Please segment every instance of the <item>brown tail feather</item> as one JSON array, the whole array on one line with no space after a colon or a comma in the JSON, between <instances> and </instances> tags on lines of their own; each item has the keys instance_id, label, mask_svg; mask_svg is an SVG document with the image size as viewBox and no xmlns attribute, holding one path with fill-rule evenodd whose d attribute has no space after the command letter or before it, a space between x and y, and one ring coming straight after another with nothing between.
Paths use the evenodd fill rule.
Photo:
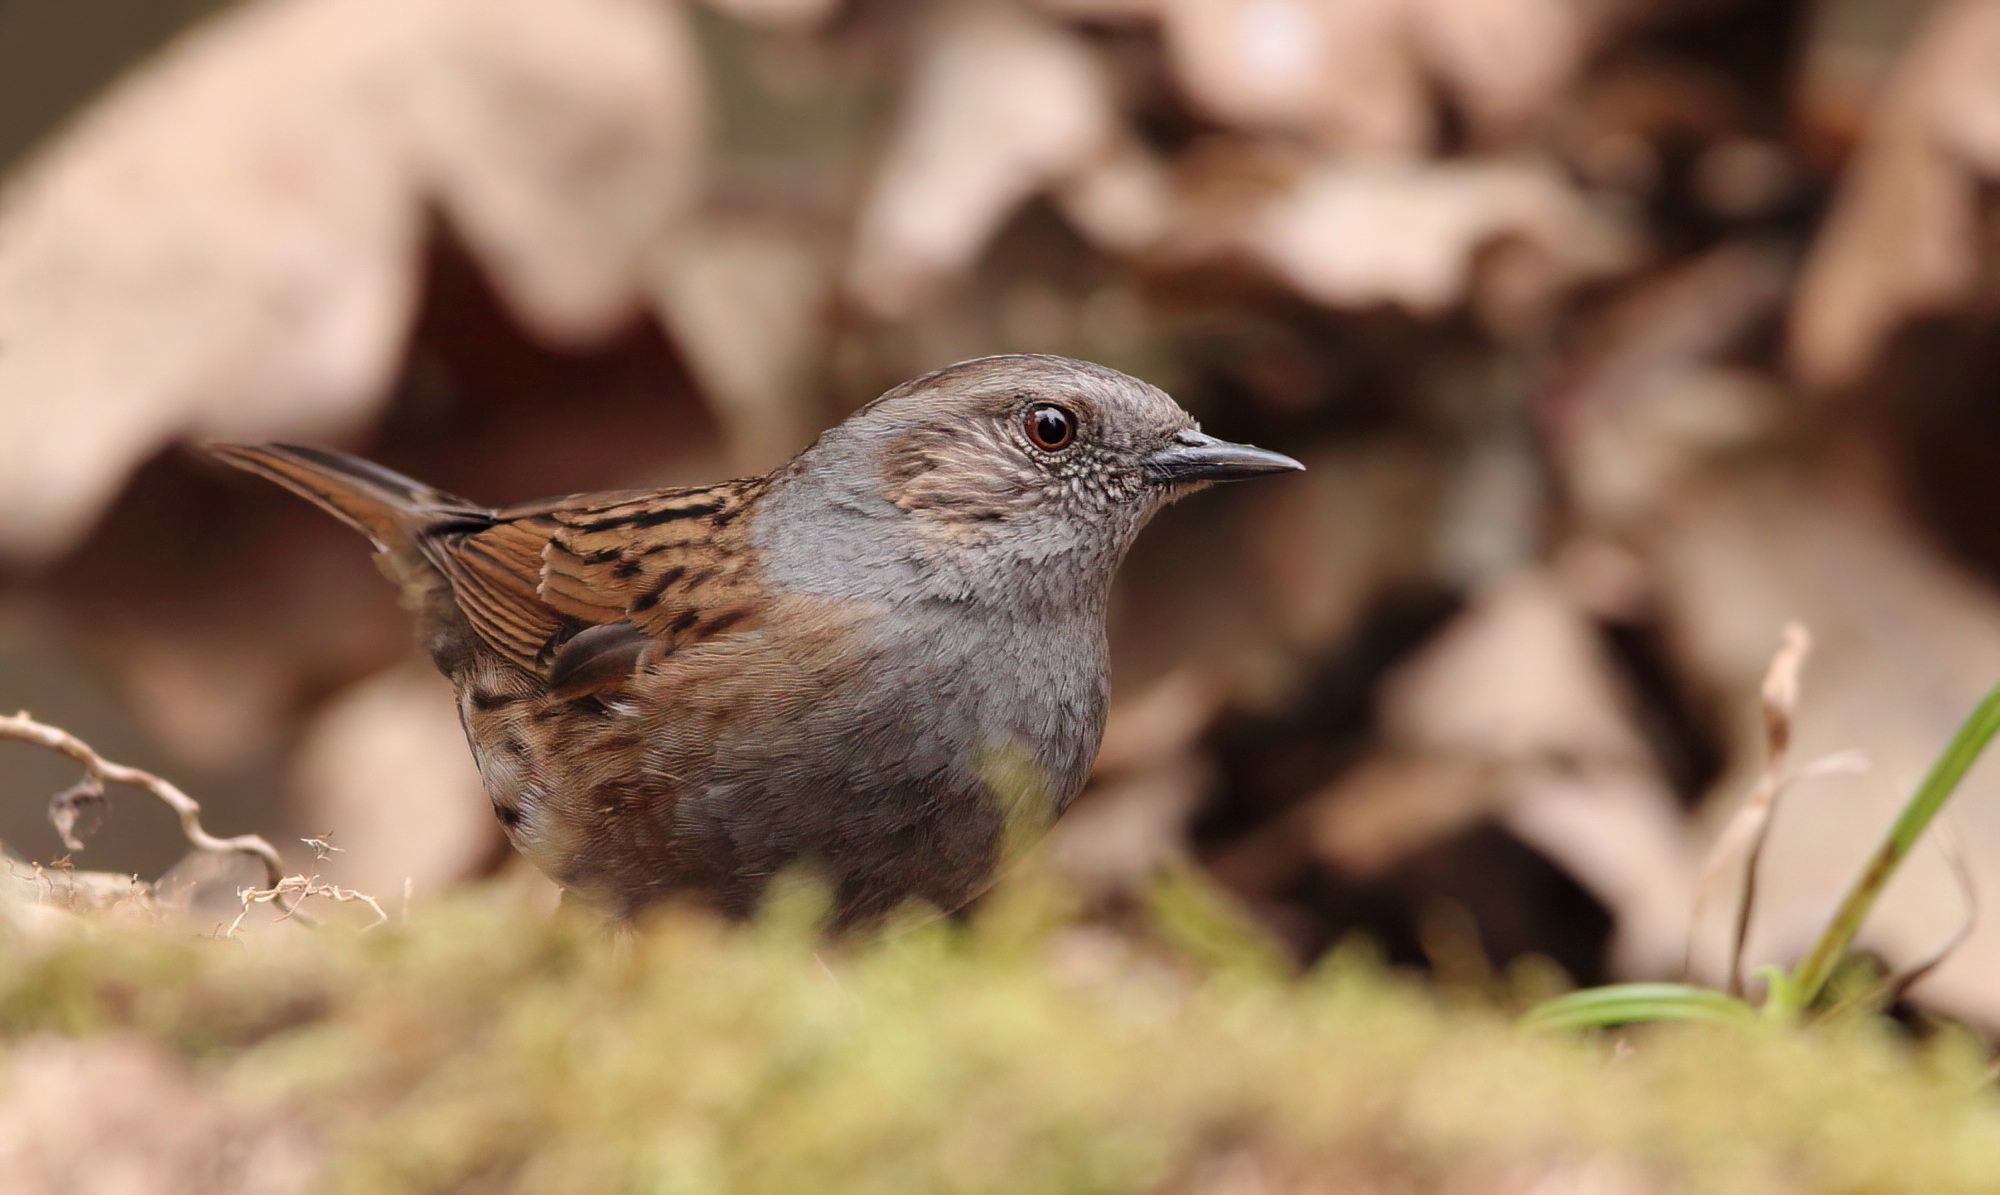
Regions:
<instances>
[{"instance_id":1,"label":"brown tail feather","mask_svg":"<svg viewBox=\"0 0 2000 1195\"><path fill-rule=\"evenodd\" d=\"M281 444L247 445L210 442L205 448L222 460L275 482L314 503L368 537L380 551L411 542L419 531L448 521L491 518L491 510L418 482L360 458L323 449Z\"/></svg>"}]
</instances>

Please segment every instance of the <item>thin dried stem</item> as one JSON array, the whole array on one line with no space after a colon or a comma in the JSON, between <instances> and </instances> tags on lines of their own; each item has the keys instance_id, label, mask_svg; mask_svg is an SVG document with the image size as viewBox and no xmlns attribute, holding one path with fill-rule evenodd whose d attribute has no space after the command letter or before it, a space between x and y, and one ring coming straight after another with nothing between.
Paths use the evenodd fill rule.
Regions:
<instances>
[{"instance_id":1,"label":"thin dried stem","mask_svg":"<svg viewBox=\"0 0 2000 1195\"><path fill-rule=\"evenodd\" d=\"M282 862L276 849L261 836L250 834L221 838L208 833L200 823L200 804L166 780L145 771L107 761L85 742L65 731L33 720L25 711L10 717L0 715L0 738L33 743L69 756L86 770L86 786L108 782L146 789L174 811L185 839L196 849L220 853L241 853L254 856L263 863L268 884L275 890L285 878Z\"/></svg>"},{"instance_id":2,"label":"thin dried stem","mask_svg":"<svg viewBox=\"0 0 2000 1195\"><path fill-rule=\"evenodd\" d=\"M1728 991L1741 995L1743 950L1755 900L1758 863L1767 837L1772 811L1783 786L1783 764L1790 744L1792 719L1798 702L1800 672L1811 647L1811 636L1804 626L1793 621L1783 628L1781 642L1766 672L1761 692L1766 756L1758 781L1732 818L1705 861L1697 886L1683 966L1684 975L1691 971L1694 936L1704 908L1729 861L1747 849L1748 861L1732 939Z\"/></svg>"},{"instance_id":3,"label":"thin dried stem","mask_svg":"<svg viewBox=\"0 0 2000 1195\"><path fill-rule=\"evenodd\" d=\"M254 904L273 904L281 910L279 920L298 919L312 925L312 920L305 917L301 907L307 898L318 897L341 903L362 903L372 911L376 919L367 929L389 922L389 917L374 897L366 893L322 882L318 876L285 876L268 888L241 888L238 893L242 906L235 918L221 936L233 939Z\"/></svg>"},{"instance_id":4,"label":"thin dried stem","mask_svg":"<svg viewBox=\"0 0 2000 1195\"><path fill-rule=\"evenodd\" d=\"M1888 988L1891 999L1899 999L1950 957L1975 931L1979 917L1979 902L1976 882L1955 835L1947 823L1935 822L1929 827L1930 833L1958 884L1965 909L1964 917L1953 933L1932 954L1891 981Z\"/></svg>"}]
</instances>

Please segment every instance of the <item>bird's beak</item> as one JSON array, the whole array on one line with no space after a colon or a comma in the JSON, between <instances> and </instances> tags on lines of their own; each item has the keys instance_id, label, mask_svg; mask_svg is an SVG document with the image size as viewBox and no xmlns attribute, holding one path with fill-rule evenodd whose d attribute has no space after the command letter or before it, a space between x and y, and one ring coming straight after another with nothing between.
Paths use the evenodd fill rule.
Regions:
<instances>
[{"instance_id":1,"label":"bird's beak","mask_svg":"<svg viewBox=\"0 0 2000 1195\"><path fill-rule=\"evenodd\" d=\"M1303 470L1305 466L1291 457L1258 447L1223 441L1191 429L1178 432L1169 445L1144 459L1142 466L1147 479L1161 484L1231 481L1272 473Z\"/></svg>"}]
</instances>

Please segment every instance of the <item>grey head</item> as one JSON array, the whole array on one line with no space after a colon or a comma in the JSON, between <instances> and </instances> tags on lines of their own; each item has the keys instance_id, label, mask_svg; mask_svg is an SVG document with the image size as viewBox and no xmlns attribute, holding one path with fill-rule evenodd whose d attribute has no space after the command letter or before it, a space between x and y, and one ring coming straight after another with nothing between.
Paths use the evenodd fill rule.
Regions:
<instances>
[{"instance_id":1,"label":"grey head","mask_svg":"<svg viewBox=\"0 0 2000 1195\"><path fill-rule=\"evenodd\" d=\"M768 579L779 588L837 596L1099 609L1117 565L1139 530L1165 504L1211 483L1303 468L1289 456L1204 435L1192 417L1159 388L1099 364L1048 355L1002 355L962 362L913 379L884 394L834 428L780 471L753 528Z\"/></svg>"}]
</instances>

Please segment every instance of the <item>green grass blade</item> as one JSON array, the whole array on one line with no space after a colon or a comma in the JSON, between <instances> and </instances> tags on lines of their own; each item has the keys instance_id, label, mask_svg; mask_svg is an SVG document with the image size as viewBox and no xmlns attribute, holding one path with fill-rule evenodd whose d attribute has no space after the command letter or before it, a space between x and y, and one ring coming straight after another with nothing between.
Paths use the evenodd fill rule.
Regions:
<instances>
[{"instance_id":1,"label":"green grass blade","mask_svg":"<svg viewBox=\"0 0 2000 1195\"><path fill-rule=\"evenodd\" d=\"M1883 889L1977 757L2000 728L2000 686L1996 686L1965 719L1926 777L1907 802L1878 849L1850 889L1833 918L1794 972L1785 997L1799 1010L1811 1005L1826 985Z\"/></svg>"},{"instance_id":2,"label":"green grass blade","mask_svg":"<svg viewBox=\"0 0 2000 1195\"><path fill-rule=\"evenodd\" d=\"M1531 1008L1521 1017L1520 1027L1532 1031L1565 1031L1664 1021L1692 1021L1729 1024L1747 1024L1756 1020L1756 1011L1744 1001L1712 989L1678 983L1632 983L1584 989L1547 1000Z\"/></svg>"}]
</instances>

